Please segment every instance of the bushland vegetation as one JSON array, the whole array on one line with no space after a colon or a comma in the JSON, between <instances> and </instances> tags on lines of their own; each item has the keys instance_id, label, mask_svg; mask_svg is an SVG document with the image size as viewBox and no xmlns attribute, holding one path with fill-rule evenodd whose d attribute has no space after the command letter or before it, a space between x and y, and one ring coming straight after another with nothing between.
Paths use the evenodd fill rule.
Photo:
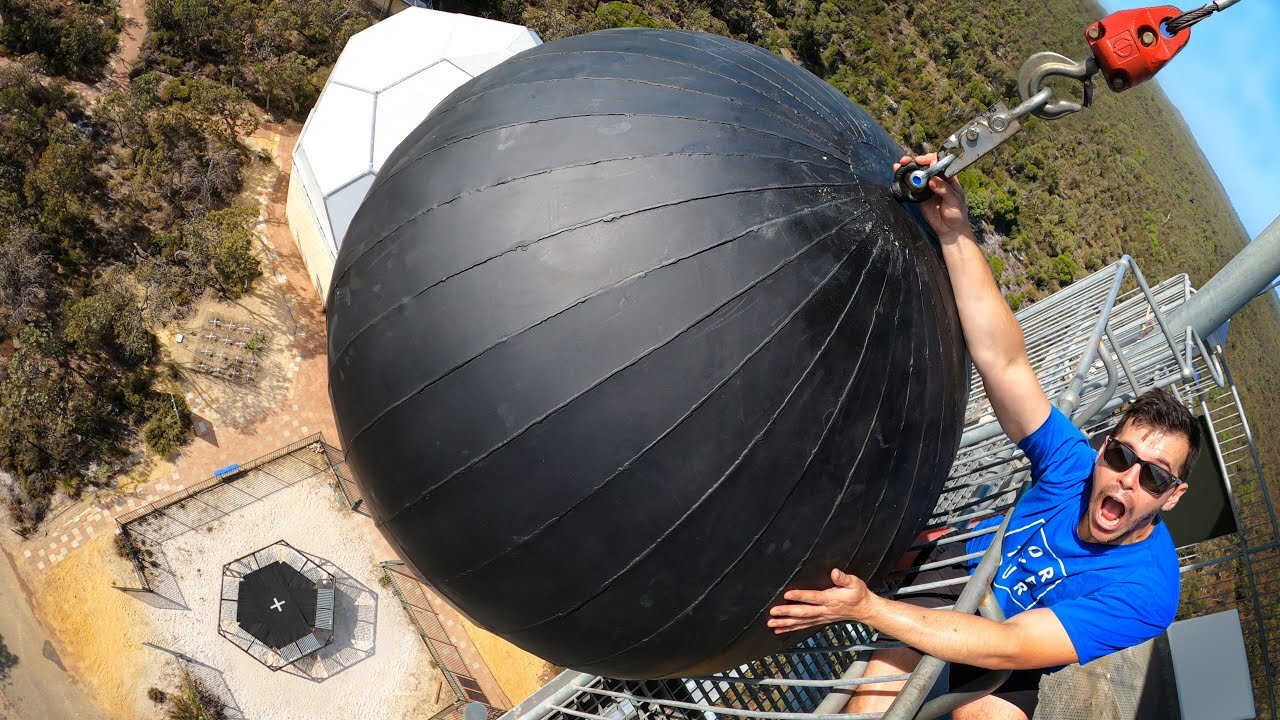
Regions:
<instances>
[{"instance_id":1,"label":"bushland vegetation","mask_svg":"<svg viewBox=\"0 0 1280 720\"><path fill-rule=\"evenodd\" d=\"M184 73L205 75L239 89L268 112L303 118L316 100L334 62L351 36L373 23L372 17L357 4L340 0L308 0L260 2L256 0L147 0L146 13L149 29L144 56L144 66L173 74Z\"/></svg>"},{"instance_id":2,"label":"bushland vegetation","mask_svg":"<svg viewBox=\"0 0 1280 720\"><path fill-rule=\"evenodd\" d=\"M251 153L241 139L255 131L263 117L302 117L309 110L347 39L374 21L366 8L340 0L258 3L245 0L148 0L145 10L148 29L141 56L126 87L84 85L102 80L124 23L110 0L0 0L0 486L16 529L23 533L38 525L58 491L74 496L87 486L107 482L143 447L163 456L181 448L191 437L191 416L154 333L185 315L202 296L240 297L262 273L252 233L257 208L232 207Z\"/></svg>"},{"instance_id":3,"label":"bushland vegetation","mask_svg":"<svg viewBox=\"0 0 1280 720\"><path fill-rule=\"evenodd\" d=\"M147 41L130 86L92 103L74 94L66 81L100 78L121 24L111 3L52 0L0 1L0 54L26 58L0 67L0 362L6 375L0 380L0 469L13 476L11 509L23 524L37 521L55 488L76 489L99 478L147 425L162 451L182 441L187 414L180 396L171 398L153 332L207 292L234 297L258 274L244 212L228 207L249 156L239 140L267 112L301 119L308 112L347 39L374 21L367 11L347 0L147 0ZM990 262L1012 307L1032 302L1128 253L1155 279L1185 271L1200 285L1248 240L1215 177L1156 83L1117 96L1100 87L1093 109L1054 123L1032 119L1011 143L961 175ZM1032 52L1048 49L1082 59L1087 53L1081 29L1103 11L1091 0L643 0L613 3L595 0L460 0L448 7L530 26L545 40L621 25L709 31L759 44L809 69L847 94L912 151L925 151L994 101L1016 101L1016 68ZM1257 300L1233 322L1228 351L1272 477L1280 466L1280 328L1276 303L1271 296Z\"/></svg>"},{"instance_id":4,"label":"bushland vegetation","mask_svg":"<svg viewBox=\"0 0 1280 720\"><path fill-rule=\"evenodd\" d=\"M140 442L161 455L174 451L190 437L190 413L159 350L155 329L180 316L205 292L235 297L261 272L251 246L250 217L241 209L227 207L240 185L240 171L249 156L236 135L252 128L251 104L237 91L206 79L149 73L136 79L127 89L98 100L71 91L65 79L48 75L37 55L0 65L0 363L0 461L11 518L22 532L38 523L58 490L74 495L87 485L107 481Z\"/></svg>"},{"instance_id":5,"label":"bushland vegetation","mask_svg":"<svg viewBox=\"0 0 1280 720\"><path fill-rule=\"evenodd\" d=\"M6 0L0 4L0 43L4 55L15 56L37 54L52 74L91 83L101 79L111 55L116 49L123 22L114 2L99 0L78 3L67 0Z\"/></svg>"}]
</instances>

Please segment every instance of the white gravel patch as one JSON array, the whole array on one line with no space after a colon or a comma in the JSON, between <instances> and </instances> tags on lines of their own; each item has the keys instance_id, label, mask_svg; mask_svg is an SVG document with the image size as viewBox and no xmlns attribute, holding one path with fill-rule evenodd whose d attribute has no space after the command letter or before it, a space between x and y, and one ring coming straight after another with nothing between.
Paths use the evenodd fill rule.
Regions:
<instances>
[{"instance_id":1,"label":"white gravel patch","mask_svg":"<svg viewBox=\"0 0 1280 720\"><path fill-rule=\"evenodd\" d=\"M146 607L149 630L160 661L149 677L138 677L140 686L157 685L167 690L176 687L174 655L185 662L197 676L231 699L232 716L260 720L304 718L426 718L439 707L441 673L429 666L429 654L391 589L382 587L374 549L381 544L370 518L347 511L337 499L324 473L237 509L210 524L149 545L173 575L173 582L156 587L172 600L168 607ZM338 578L334 642L290 667L273 673L217 632L222 565L282 539L301 551L328 562L323 566Z\"/></svg>"}]
</instances>

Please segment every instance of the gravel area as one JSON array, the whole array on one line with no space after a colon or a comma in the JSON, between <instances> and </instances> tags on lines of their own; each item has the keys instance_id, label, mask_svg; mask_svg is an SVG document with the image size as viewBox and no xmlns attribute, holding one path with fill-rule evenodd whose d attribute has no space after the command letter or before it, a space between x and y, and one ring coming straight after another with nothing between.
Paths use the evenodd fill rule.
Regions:
<instances>
[{"instance_id":1,"label":"gravel area","mask_svg":"<svg viewBox=\"0 0 1280 720\"><path fill-rule=\"evenodd\" d=\"M158 661L139 675L138 685L176 686L175 668L181 663L227 698L231 716L265 720L280 718L425 718L437 709L441 674L430 666L428 652L391 590L379 585L380 571L373 550L382 544L370 519L348 511L338 501L324 473L264 497L210 523L148 545L164 571L172 573L170 582L158 584L167 598L153 598L144 611L148 639ZM282 539L323 563L337 580L334 643L278 672L271 671L217 633L220 584L223 564Z\"/></svg>"}]
</instances>

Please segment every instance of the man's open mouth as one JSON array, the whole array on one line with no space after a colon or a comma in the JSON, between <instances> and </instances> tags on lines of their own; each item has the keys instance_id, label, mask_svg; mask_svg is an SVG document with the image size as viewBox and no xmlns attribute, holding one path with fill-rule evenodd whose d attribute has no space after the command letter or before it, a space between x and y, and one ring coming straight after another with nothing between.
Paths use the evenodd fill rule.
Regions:
<instances>
[{"instance_id":1,"label":"man's open mouth","mask_svg":"<svg viewBox=\"0 0 1280 720\"><path fill-rule=\"evenodd\" d=\"M1095 521L1100 528L1109 532L1118 528L1127 511L1126 505L1110 495L1104 495L1095 514Z\"/></svg>"}]
</instances>

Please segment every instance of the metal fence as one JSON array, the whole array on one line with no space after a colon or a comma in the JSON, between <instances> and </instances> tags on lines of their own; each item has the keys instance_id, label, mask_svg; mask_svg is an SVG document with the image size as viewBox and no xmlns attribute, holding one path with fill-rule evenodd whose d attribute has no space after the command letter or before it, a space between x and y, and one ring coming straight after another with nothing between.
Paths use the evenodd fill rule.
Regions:
<instances>
[{"instance_id":1,"label":"metal fence","mask_svg":"<svg viewBox=\"0 0 1280 720\"><path fill-rule=\"evenodd\" d=\"M172 493L115 518L120 526L126 526L141 519L146 516L165 509L220 485L232 482L254 470L282 457L292 454L301 449L318 442L323 444L323 437L319 432L243 464L239 464L235 471L221 475L216 474L212 477L176 492Z\"/></svg>"},{"instance_id":2,"label":"metal fence","mask_svg":"<svg viewBox=\"0 0 1280 720\"><path fill-rule=\"evenodd\" d=\"M362 512L363 498L358 486L351 475L343 453L336 447L322 442L322 448L335 478L335 488L349 509L356 512Z\"/></svg>"},{"instance_id":3,"label":"metal fence","mask_svg":"<svg viewBox=\"0 0 1280 720\"><path fill-rule=\"evenodd\" d=\"M325 443L321 433L316 433L236 467L234 471L216 475L177 492L165 496L116 518L122 553L131 561L139 578L140 588L123 588L165 594L165 588L157 587L172 579L172 573L162 566L163 559L147 547L147 541L160 542L209 523L270 494L326 472L332 474L335 493L349 508L360 503L358 491L347 485L350 481L334 462L337 451Z\"/></svg>"},{"instance_id":4,"label":"metal fence","mask_svg":"<svg viewBox=\"0 0 1280 720\"><path fill-rule=\"evenodd\" d=\"M1228 378L1225 388L1217 388L1203 377L1179 390L1183 401L1205 419L1211 431L1208 452L1227 481L1236 533L1181 549L1182 579L1182 599L1178 619L1187 619L1230 609L1237 609L1248 655L1255 703L1260 718L1275 718L1277 706L1273 664L1280 649L1280 530L1265 477L1244 409L1220 348L1214 348Z\"/></svg>"},{"instance_id":5,"label":"metal fence","mask_svg":"<svg viewBox=\"0 0 1280 720\"><path fill-rule=\"evenodd\" d=\"M1127 257L1018 313L1032 364L1046 393L1086 431L1095 432L1112 426L1123 403L1152 388L1168 388L1189 407L1209 415L1216 441L1204 451L1228 469L1240 530L1237 536L1182 549L1181 565L1195 591L1184 595L1181 618L1232 607L1239 609L1248 646L1259 717L1275 717L1275 704L1270 665L1280 608L1273 585L1280 581L1280 561L1275 516L1245 417L1220 348L1210 351L1191 329L1171 329L1165 317L1194 294L1185 274L1150 287L1134 262ZM860 626L832 627L789 652L764 658L716 676L659 682L622 681L570 672L507 714L508 720L629 720L633 718L768 718L772 720L897 720L937 718L973 696L947 695L930 699L930 690L945 664L927 656L907 679L907 685L887 713L841 714L846 701L857 685L902 678L864 678L869 651L897 645ZM1008 512L1030 475L1025 457L1001 432L980 382L973 378L962 445L925 533L951 533L937 544L959 542L987 533L995 536L953 609L998 617L994 603L984 602L1003 538L1003 527L971 531L974 521ZM990 673L972 688L980 695L1001 683L1002 674ZM897 597L928 587L882 588Z\"/></svg>"},{"instance_id":6,"label":"metal fence","mask_svg":"<svg viewBox=\"0 0 1280 720\"><path fill-rule=\"evenodd\" d=\"M434 664L442 673L453 698L433 716L430 720L463 720L462 708L472 701L485 705L490 718L500 717L505 710L494 707L469 669L459 650L449 637L439 616L426 594L426 588L417 578L404 570L404 562L386 561L381 566L387 584L394 592L426 646Z\"/></svg>"}]
</instances>

